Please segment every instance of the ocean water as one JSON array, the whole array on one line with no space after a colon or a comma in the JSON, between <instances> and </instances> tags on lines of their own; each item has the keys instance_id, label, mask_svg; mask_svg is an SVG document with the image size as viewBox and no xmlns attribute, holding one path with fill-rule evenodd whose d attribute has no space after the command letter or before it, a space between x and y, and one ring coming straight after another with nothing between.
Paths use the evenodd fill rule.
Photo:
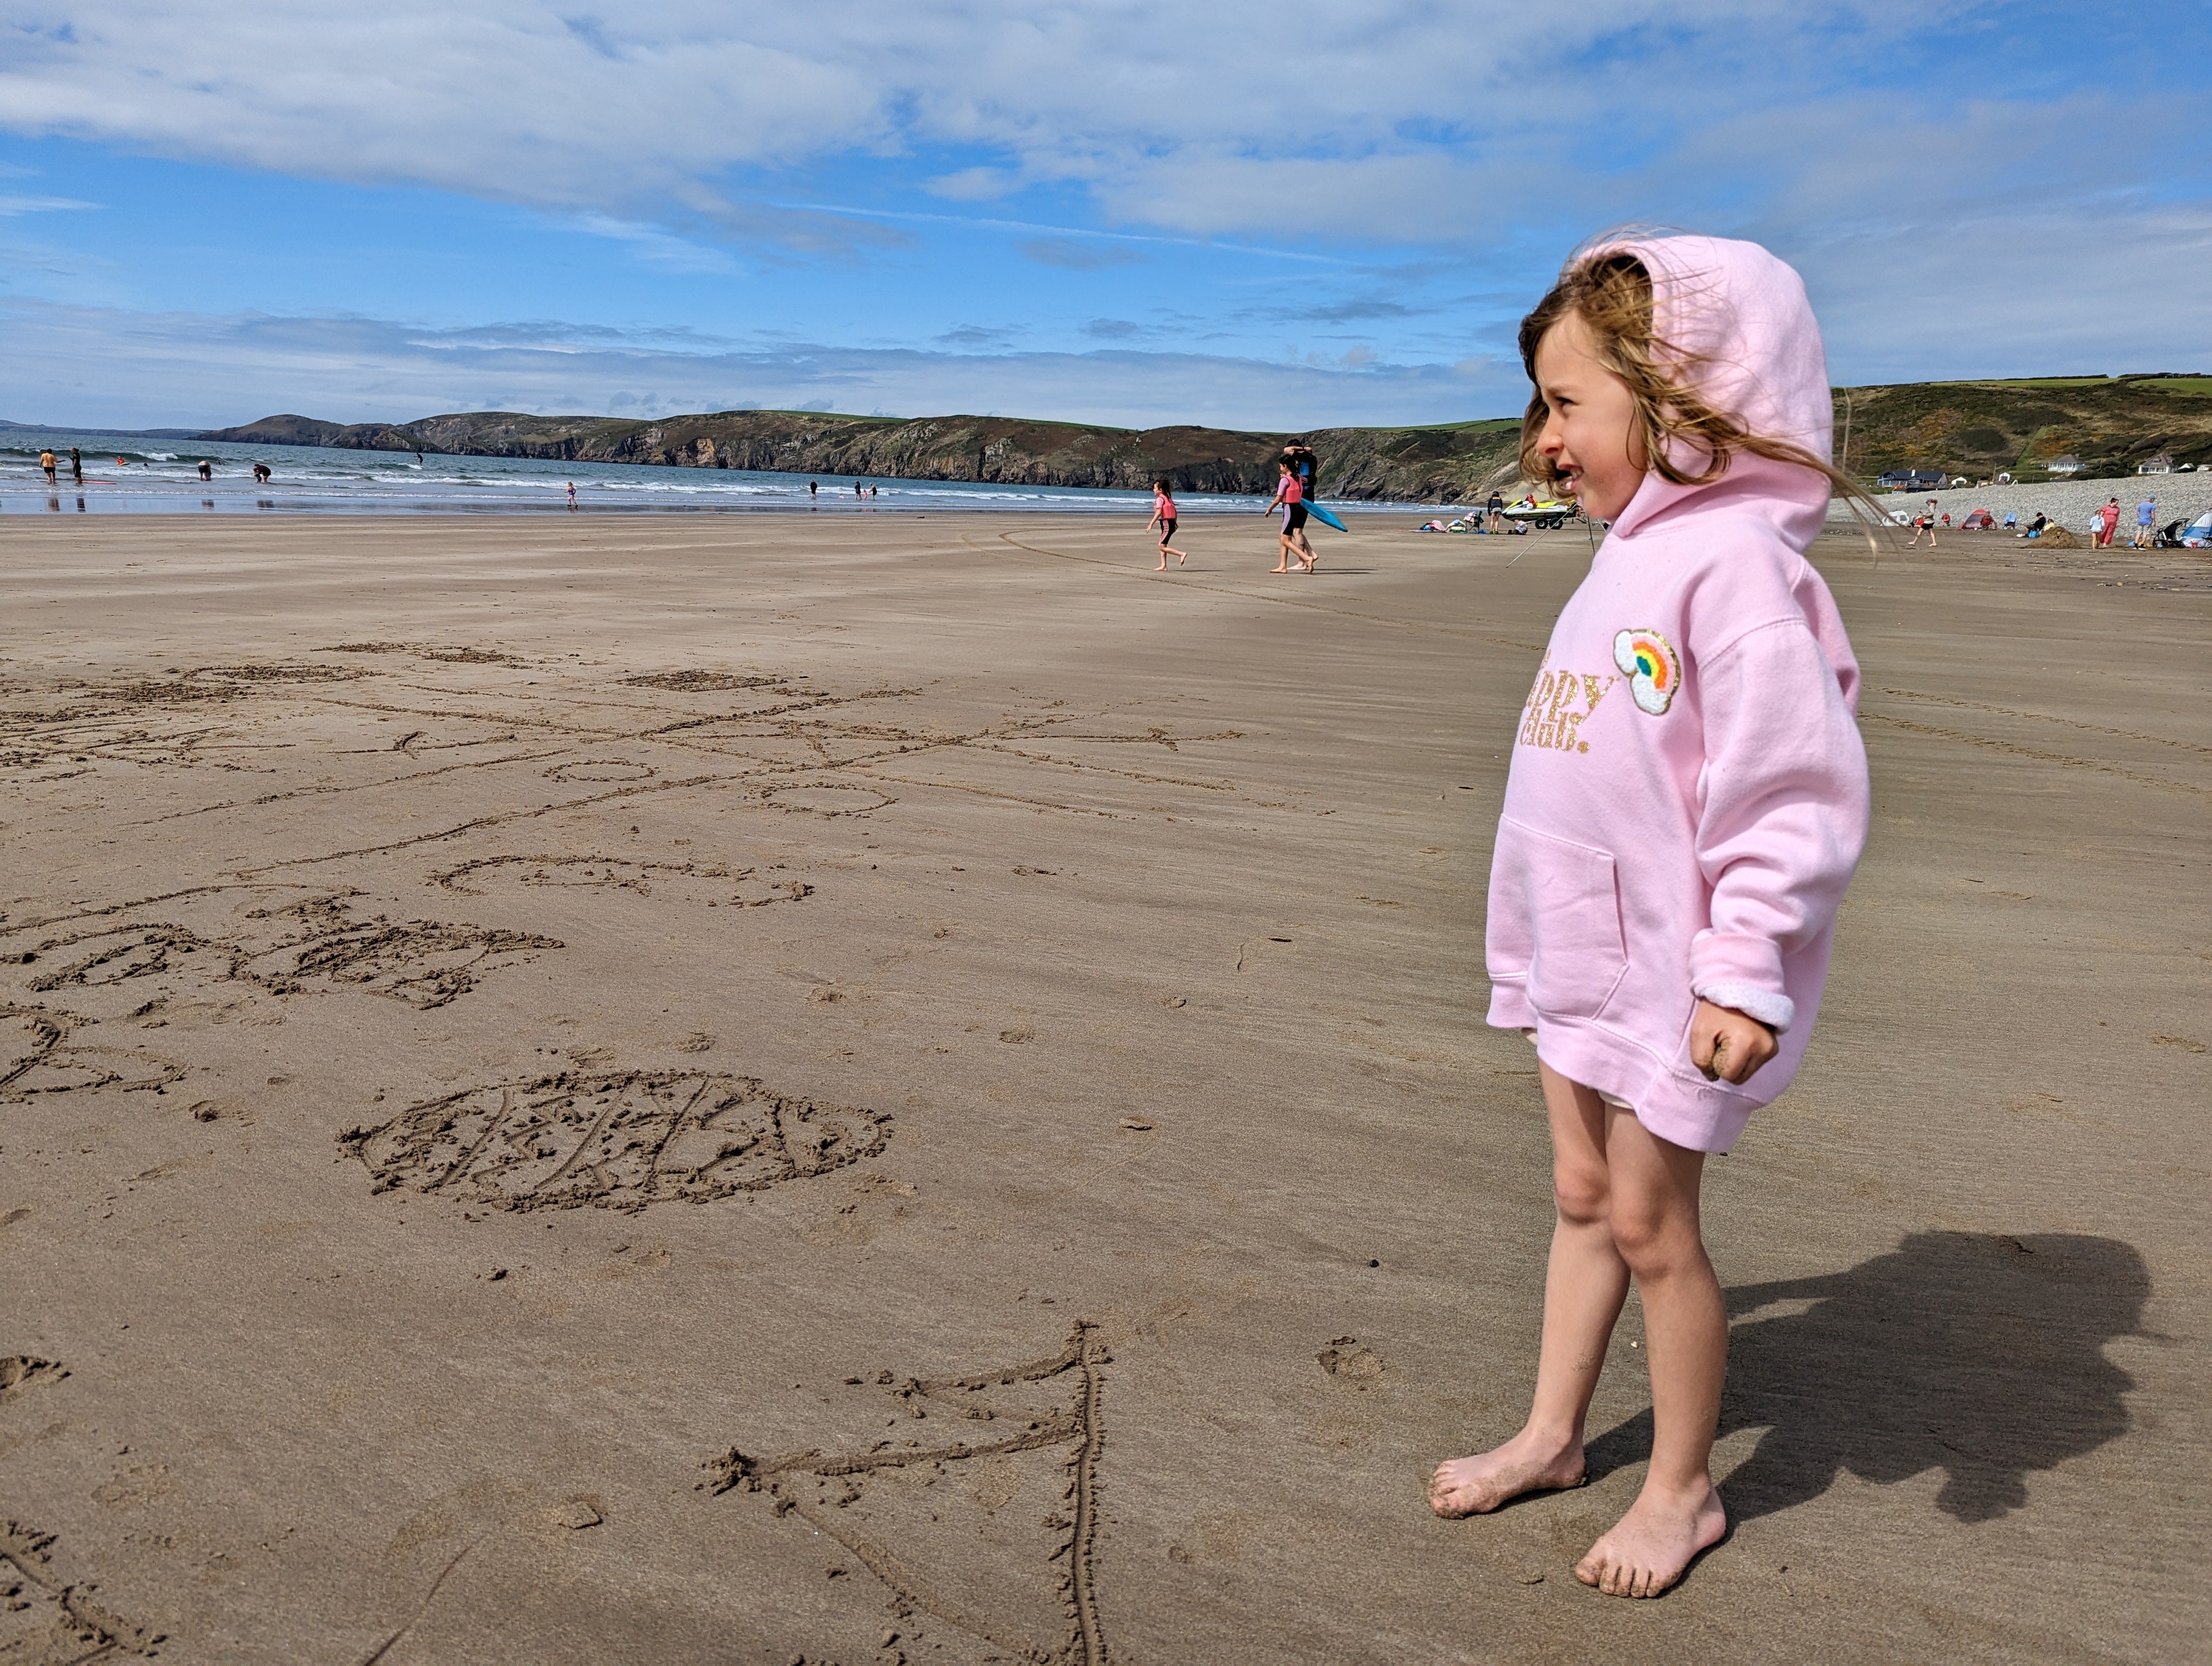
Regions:
<instances>
[{"instance_id":1,"label":"ocean water","mask_svg":"<svg viewBox=\"0 0 2212 1666\"><path fill-rule=\"evenodd\" d=\"M809 508L808 476L696 468L434 455L309 447L155 440L94 433L0 429L0 514L506 513L566 511L568 483L574 483L579 508L592 511L694 512ZM1017 510L1151 514L1150 492L871 478L877 496L855 500L853 477L819 476L818 510L842 513ZM1188 494L1177 502L1185 515L1257 511L1265 498ZM48 489L37 459L49 447L62 459L58 487ZM72 445L83 453L85 480L81 489L70 479L66 454ZM258 487L251 475L256 461L274 471L270 483ZM196 471L202 458L213 464L213 480L204 484Z\"/></svg>"}]
</instances>

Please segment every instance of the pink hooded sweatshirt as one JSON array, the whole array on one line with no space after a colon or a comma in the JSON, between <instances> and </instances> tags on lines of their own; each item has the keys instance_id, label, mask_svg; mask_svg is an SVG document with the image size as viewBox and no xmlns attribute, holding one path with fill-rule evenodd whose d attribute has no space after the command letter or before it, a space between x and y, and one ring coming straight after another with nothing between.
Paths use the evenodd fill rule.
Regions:
<instances>
[{"instance_id":1,"label":"pink hooded sweatshirt","mask_svg":"<svg viewBox=\"0 0 2212 1666\"><path fill-rule=\"evenodd\" d=\"M1517 733L1491 873L1486 940L1492 1025L1534 1030L1540 1056L1555 1070L1628 1106L1651 1133L1693 1150L1727 1152L1753 1111L1784 1091L1802 1062L1826 977L1835 914L1866 839L1870 790L1856 721L1859 672L1830 592L1802 556L1826 520L1830 483L1808 469L1739 453L1714 483L1680 487L1649 473L1559 618ZM1821 339L1799 277L1759 246L1692 236L1626 241L1650 272L1659 339L1692 356L1688 374L1708 401L1754 433L1829 454L1832 403ZM1779 1054L1741 1087L1707 1079L1689 1061L1689 1029L1698 995L1765 1022L1778 1033Z\"/></svg>"}]
</instances>

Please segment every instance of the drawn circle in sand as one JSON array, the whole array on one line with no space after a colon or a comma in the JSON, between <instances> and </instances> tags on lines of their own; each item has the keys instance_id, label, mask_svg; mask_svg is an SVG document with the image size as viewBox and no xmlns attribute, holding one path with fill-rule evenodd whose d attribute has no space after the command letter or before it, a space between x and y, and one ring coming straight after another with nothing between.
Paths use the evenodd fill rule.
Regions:
<instances>
[{"instance_id":1,"label":"drawn circle in sand","mask_svg":"<svg viewBox=\"0 0 2212 1666\"><path fill-rule=\"evenodd\" d=\"M401 1188L507 1210L598 1207L634 1211L662 1201L707 1201L841 1169L883 1151L891 1128L887 1113L820 1104L775 1091L753 1078L696 1071L565 1073L527 1081L488 1085L415 1104L380 1127L353 1128L339 1137L339 1144L368 1170L377 1193Z\"/></svg>"},{"instance_id":2,"label":"drawn circle in sand","mask_svg":"<svg viewBox=\"0 0 2212 1666\"><path fill-rule=\"evenodd\" d=\"M618 759L584 759L559 763L541 773L547 778L565 782L629 782L649 780L658 774L656 768Z\"/></svg>"},{"instance_id":3,"label":"drawn circle in sand","mask_svg":"<svg viewBox=\"0 0 2212 1666\"><path fill-rule=\"evenodd\" d=\"M776 789L765 795L764 802L779 809L829 816L865 815L896 801L889 796L867 787L829 783L799 785Z\"/></svg>"}]
</instances>

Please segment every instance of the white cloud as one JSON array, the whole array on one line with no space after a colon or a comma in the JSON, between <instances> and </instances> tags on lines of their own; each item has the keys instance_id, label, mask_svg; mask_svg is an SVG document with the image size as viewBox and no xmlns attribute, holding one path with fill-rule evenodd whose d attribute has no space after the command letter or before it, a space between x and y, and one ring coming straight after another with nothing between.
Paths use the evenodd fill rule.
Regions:
<instances>
[{"instance_id":1,"label":"white cloud","mask_svg":"<svg viewBox=\"0 0 2212 1666\"><path fill-rule=\"evenodd\" d=\"M21 195L0 195L0 217L10 217L35 213L89 210L99 205L91 203L63 198Z\"/></svg>"},{"instance_id":2,"label":"white cloud","mask_svg":"<svg viewBox=\"0 0 2212 1666\"><path fill-rule=\"evenodd\" d=\"M569 211L588 209L629 218L671 199L707 216L726 213L732 171L949 148L988 154L931 182L939 195L975 201L1031 181L1086 186L1124 219L1204 234L1279 225L1286 203L1362 231L1458 235L1534 181L1530 168L1790 97L1814 65L1876 55L1891 23L1924 27L1961 5L1876 0L1808 15L1786 0L1592 0L1565 10L1494 0L1392 0L1356 7L977 0L951 5L875 0L795 8L720 0L595 18L538 3L459 7L446 0L299 0L283 7L93 11L57 32L37 0L0 0L0 125L280 171L362 181L404 181Z\"/></svg>"}]
</instances>

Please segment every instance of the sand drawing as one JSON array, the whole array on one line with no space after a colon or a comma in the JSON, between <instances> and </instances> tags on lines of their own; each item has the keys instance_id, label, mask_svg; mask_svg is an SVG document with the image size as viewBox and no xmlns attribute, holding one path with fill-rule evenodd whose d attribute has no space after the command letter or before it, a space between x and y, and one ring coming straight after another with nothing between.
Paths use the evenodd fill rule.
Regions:
<instances>
[{"instance_id":1,"label":"sand drawing","mask_svg":"<svg viewBox=\"0 0 2212 1666\"><path fill-rule=\"evenodd\" d=\"M823 781L776 788L764 795L764 802L779 809L833 817L865 815L896 801L891 797L871 788Z\"/></svg>"},{"instance_id":2,"label":"sand drawing","mask_svg":"<svg viewBox=\"0 0 2212 1666\"><path fill-rule=\"evenodd\" d=\"M626 782L649 780L659 772L653 767L618 759L592 758L568 761L553 766L542 772L546 778L560 781Z\"/></svg>"},{"instance_id":3,"label":"sand drawing","mask_svg":"<svg viewBox=\"0 0 2212 1666\"><path fill-rule=\"evenodd\" d=\"M504 885L624 891L642 897L660 897L729 906L761 907L777 903L801 901L813 895L813 886L800 880L768 879L753 867L734 868L718 863L658 862L586 854L498 855L477 859L430 876L429 884L465 895L482 895Z\"/></svg>"},{"instance_id":4,"label":"sand drawing","mask_svg":"<svg viewBox=\"0 0 2212 1666\"><path fill-rule=\"evenodd\" d=\"M708 1463L711 1492L767 1494L777 1517L793 1515L844 1547L889 1589L893 1608L913 1633L915 1615L925 1616L1033 1666L1103 1666L1109 1657L1097 1601L1095 1565L1104 1367L1112 1359L1093 1324L1078 1320L1060 1352L1043 1359L962 1375L899 1380L888 1370L876 1377L874 1404L900 1422L951 1422L952 1429L836 1453L816 1449L768 1458L732 1448ZM1048 1499L1041 1537L998 1517L1024 1493L1026 1464ZM1039 1564L1043 1578L1009 1577L1008 1561ZM921 1569L933 1541L944 1548L938 1572ZM1036 1407L1034 1390L1048 1385L1054 1404Z\"/></svg>"},{"instance_id":5,"label":"sand drawing","mask_svg":"<svg viewBox=\"0 0 2212 1666\"><path fill-rule=\"evenodd\" d=\"M885 1113L814 1102L775 1091L754 1079L705 1071L572 1073L477 1087L413 1105L382 1125L355 1128L338 1137L343 1151L367 1168L378 1194L401 1188L512 1211L592 1206L633 1212L659 1201L706 1202L826 1173L878 1154L887 1143L892 1119Z\"/></svg>"},{"instance_id":6,"label":"sand drawing","mask_svg":"<svg viewBox=\"0 0 2212 1666\"><path fill-rule=\"evenodd\" d=\"M442 663L510 665L522 663L515 657L493 650L468 647L446 647L387 641L363 641L333 646L319 651L331 653L375 654L405 654Z\"/></svg>"},{"instance_id":7,"label":"sand drawing","mask_svg":"<svg viewBox=\"0 0 2212 1666\"><path fill-rule=\"evenodd\" d=\"M426 1010L442 1006L469 992L480 975L564 946L559 939L507 930L422 920L394 924L382 916L353 921L343 901L327 897L303 901L277 913L301 921L302 935L240 959L233 975L280 993L297 989L312 979L352 986Z\"/></svg>"},{"instance_id":8,"label":"sand drawing","mask_svg":"<svg viewBox=\"0 0 2212 1666\"><path fill-rule=\"evenodd\" d=\"M297 994L314 982L353 987L425 1010L445 1006L473 988L481 975L564 946L558 939L467 924L354 917L342 893L310 897L280 908L252 909L243 918L252 924L209 936L173 921L115 925L50 939L39 946L41 955L72 946L85 952L30 980L30 989L43 993L73 988L96 988L190 968L213 980L249 983L273 994Z\"/></svg>"},{"instance_id":9,"label":"sand drawing","mask_svg":"<svg viewBox=\"0 0 2212 1666\"><path fill-rule=\"evenodd\" d=\"M33 1529L0 1512L0 1663L22 1663L24 1666L83 1666L125 1654L153 1657L164 1639L119 1617L94 1601L94 1584L65 1582L54 1568L52 1552L56 1535ZM70 1373L53 1361L19 1356L0 1359L0 1403L34 1385L64 1379Z\"/></svg>"},{"instance_id":10,"label":"sand drawing","mask_svg":"<svg viewBox=\"0 0 2212 1666\"><path fill-rule=\"evenodd\" d=\"M0 1520L0 1662L22 1662L27 1666L82 1666L124 1655L153 1657L165 1639L121 1618L93 1600L94 1584L65 1582L53 1568L51 1552L56 1537L10 1520Z\"/></svg>"},{"instance_id":11,"label":"sand drawing","mask_svg":"<svg viewBox=\"0 0 2212 1666\"><path fill-rule=\"evenodd\" d=\"M123 1091L160 1091L185 1078L185 1067L142 1050L74 1042L72 1034L92 1021L46 1006L0 1003L0 1103L22 1104L44 1096L112 1087Z\"/></svg>"},{"instance_id":12,"label":"sand drawing","mask_svg":"<svg viewBox=\"0 0 2212 1666\"><path fill-rule=\"evenodd\" d=\"M730 691L782 685L792 679L768 675L744 675L701 671L685 671L633 676L623 678L623 685L683 692L710 692Z\"/></svg>"},{"instance_id":13,"label":"sand drawing","mask_svg":"<svg viewBox=\"0 0 2212 1666\"><path fill-rule=\"evenodd\" d=\"M39 769L67 763L125 763L146 765L193 765L220 763L234 731L210 719L211 710L266 692L280 692L289 686L346 681L368 674L358 668L326 666L306 662L206 666L125 677L107 683L70 680L49 686L43 693L20 681L6 684L7 696L27 702L0 711L0 771Z\"/></svg>"}]
</instances>

